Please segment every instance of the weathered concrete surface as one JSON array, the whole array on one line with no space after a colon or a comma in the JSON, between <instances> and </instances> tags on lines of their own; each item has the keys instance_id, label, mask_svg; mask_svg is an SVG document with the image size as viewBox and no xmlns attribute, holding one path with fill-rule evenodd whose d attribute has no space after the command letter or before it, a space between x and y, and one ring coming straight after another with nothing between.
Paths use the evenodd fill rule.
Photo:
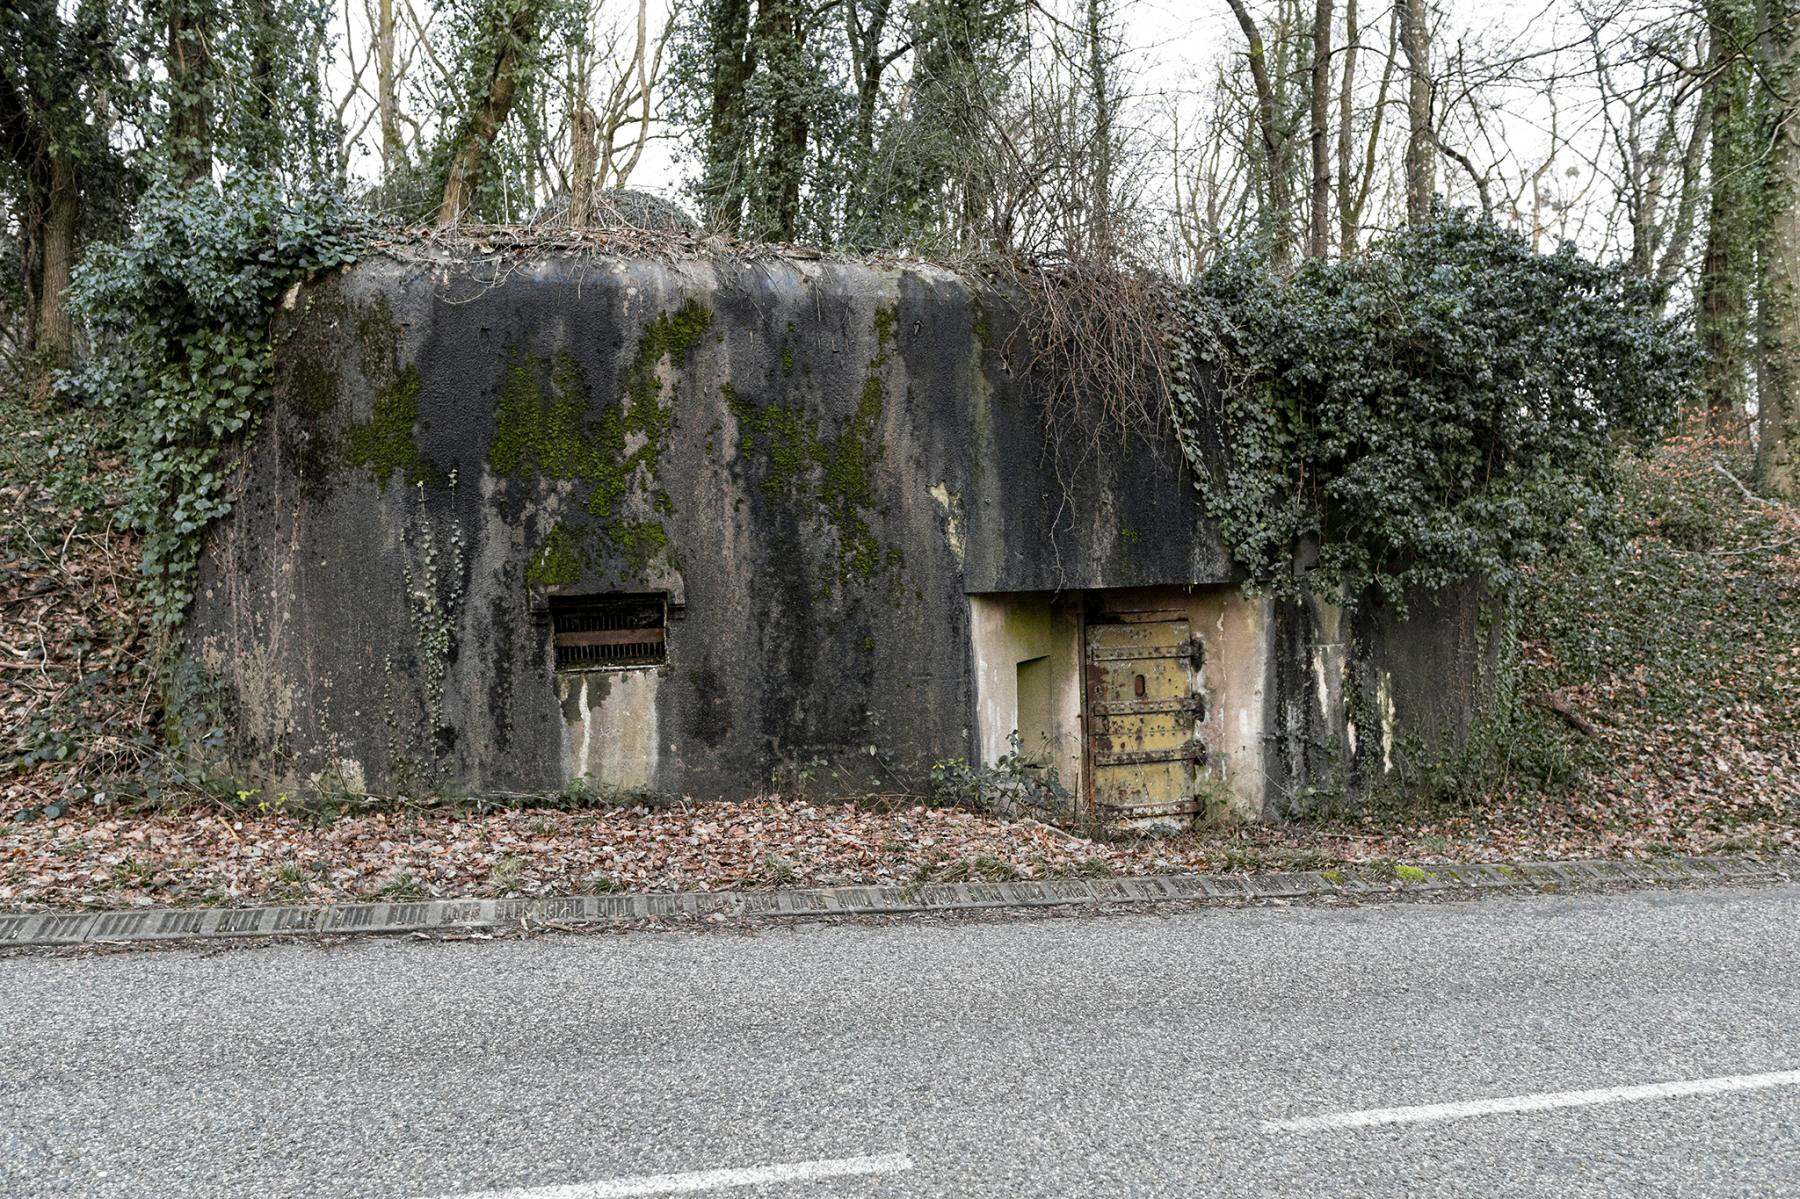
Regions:
<instances>
[{"instance_id":1,"label":"weathered concrete surface","mask_svg":"<svg viewBox=\"0 0 1800 1199\"><path fill-rule=\"evenodd\" d=\"M1351 654L1343 631L1238 595L1233 570L1170 444L1131 440L1061 467L1029 384L1005 295L935 268L826 261L562 257L525 260L374 259L298 293L278 322L276 408L243 452L234 514L212 535L188 632L190 648L225 693L233 725L228 766L261 786L382 791L543 792L573 781L709 798L804 779L830 789L917 782L937 758L990 760L1020 717L1014 662L977 663L968 597L1005 595L1068 612L1099 611L1115 589L1180 588L1208 624L1221 757L1239 816L1288 807L1319 777L1356 778L1372 742L1326 744L1320 731L1344 727ZM655 592L669 599L666 664L634 671L556 672L547 605L555 595ZM1062 760L1080 771L1080 671L1067 662L1026 674L1025 688ZM1393 703L1410 709L1442 683L1443 652L1411 649L1425 674L1391 685ZM1370 626L1370 663L1404 669L1385 645L1438 636L1433 627ZM985 668L1007 682L984 703L977 681Z\"/></svg>"},{"instance_id":2,"label":"weathered concrete surface","mask_svg":"<svg viewBox=\"0 0 1800 1199\"><path fill-rule=\"evenodd\" d=\"M1386 787L1415 794L1452 776L1480 715L1500 695L1501 641L1506 634L1504 608L1475 582L1434 594L1410 596L1404 617L1392 605L1368 599L1357 605L1340 605L1314 595L1296 602L1271 603L1261 816L1275 819Z\"/></svg>"}]
</instances>

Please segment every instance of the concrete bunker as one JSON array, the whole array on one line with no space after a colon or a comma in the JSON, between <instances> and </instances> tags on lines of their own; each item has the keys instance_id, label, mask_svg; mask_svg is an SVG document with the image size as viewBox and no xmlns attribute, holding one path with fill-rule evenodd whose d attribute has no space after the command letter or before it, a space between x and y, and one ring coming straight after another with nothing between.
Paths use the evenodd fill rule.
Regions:
<instances>
[{"instance_id":1,"label":"concrete bunker","mask_svg":"<svg viewBox=\"0 0 1800 1199\"><path fill-rule=\"evenodd\" d=\"M268 787L539 794L572 785L712 798L809 783L837 790L915 788L944 759L1058 774L1071 799L1060 817L1111 822L1258 819L1399 777L1412 756L1455 748L1474 715L1485 654L1476 589L1415 605L1413 616L1246 595L1172 443L1133 436L1059 470L1007 292L935 268L782 258L548 256L502 262L423 252L372 259L299 292L277 323L277 405L239 457L234 512L210 537L186 642L229 701L228 769Z\"/></svg>"}]
</instances>

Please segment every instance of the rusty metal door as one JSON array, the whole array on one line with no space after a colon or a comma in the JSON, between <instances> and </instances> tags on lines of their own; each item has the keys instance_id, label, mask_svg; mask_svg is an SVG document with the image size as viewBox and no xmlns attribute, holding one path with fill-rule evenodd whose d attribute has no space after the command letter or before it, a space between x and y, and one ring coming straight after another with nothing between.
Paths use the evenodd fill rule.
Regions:
<instances>
[{"instance_id":1,"label":"rusty metal door","mask_svg":"<svg viewBox=\"0 0 1800 1199\"><path fill-rule=\"evenodd\" d=\"M1197 685L1201 651L1184 615L1166 612L1140 612L1090 619L1085 630L1088 789L1096 818L1105 823L1160 817L1190 818L1198 811L1196 780L1205 757L1197 728L1204 715Z\"/></svg>"}]
</instances>

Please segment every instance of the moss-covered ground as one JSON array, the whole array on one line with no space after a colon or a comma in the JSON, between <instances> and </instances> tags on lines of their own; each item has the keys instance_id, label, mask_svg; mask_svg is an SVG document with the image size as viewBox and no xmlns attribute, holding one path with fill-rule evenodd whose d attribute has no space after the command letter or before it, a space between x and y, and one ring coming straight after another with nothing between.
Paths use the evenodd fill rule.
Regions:
<instances>
[{"instance_id":1,"label":"moss-covered ground","mask_svg":"<svg viewBox=\"0 0 1800 1199\"><path fill-rule=\"evenodd\" d=\"M1694 848L1792 842L1800 814L1800 510L1759 499L1742 487L1749 464L1700 441L1677 441L1625 472L1622 502L1626 542L1616 549L1585 541L1532 572L1521 609L1524 657L1513 749L1499 759L1500 774L1470 804L1551 815L1599 839Z\"/></svg>"}]
</instances>

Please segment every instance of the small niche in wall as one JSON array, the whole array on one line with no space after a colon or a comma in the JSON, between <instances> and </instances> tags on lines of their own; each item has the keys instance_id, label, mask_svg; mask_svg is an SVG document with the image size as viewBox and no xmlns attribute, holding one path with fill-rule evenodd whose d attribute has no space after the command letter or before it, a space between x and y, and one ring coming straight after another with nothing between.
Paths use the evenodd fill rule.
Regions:
<instances>
[{"instance_id":1,"label":"small niche in wall","mask_svg":"<svg viewBox=\"0 0 1800 1199\"><path fill-rule=\"evenodd\" d=\"M595 595L549 595L548 601L557 671L642 668L665 663L668 601L665 593L615 593Z\"/></svg>"},{"instance_id":2,"label":"small niche in wall","mask_svg":"<svg viewBox=\"0 0 1800 1199\"><path fill-rule=\"evenodd\" d=\"M1039 656L1018 662L1016 667L1017 725L1022 755L1032 764L1044 764L1052 759L1057 740L1052 703L1051 660L1049 656Z\"/></svg>"}]
</instances>

